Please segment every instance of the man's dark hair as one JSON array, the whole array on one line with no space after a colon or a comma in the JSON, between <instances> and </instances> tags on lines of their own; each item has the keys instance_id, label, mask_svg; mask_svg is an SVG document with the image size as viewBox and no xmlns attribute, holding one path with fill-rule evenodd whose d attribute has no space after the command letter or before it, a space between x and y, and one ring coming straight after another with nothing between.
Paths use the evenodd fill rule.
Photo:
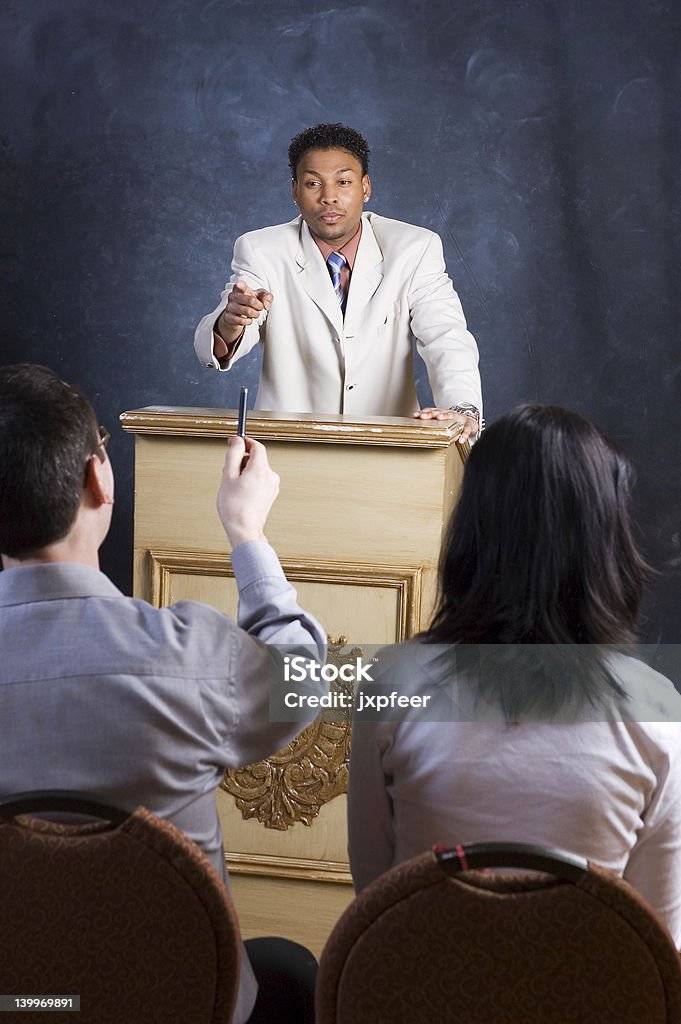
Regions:
<instances>
[{"instance_id":1,"label":"man's dark hair","mask_svg":"<svg viewBox=\"0 0 681 1024\"><path fill-rule=\"evenodd\" d=\"M370 151L367 142L359 132L342 124L319 124L305 130L294 137L291 142L288 151L289 163L293 180L297 178L297 165L301 158L309 149L343 149L348 151L358 159L361 165L363 177L368 173Z\"/></svg>"},{"instance_id":2,"label":"man's dark hair","mask_svg":"<svg viewBox=\"0 0 681 1024\"><path fill-rule=\"evenodd\" d=\"M66 536L74 522L82 497L87 461L97 448L99 437L97 421L90 403L80 391L61 380L48 368L36 365L20 364L0 368L0 551L10 557L25 558Z\"/></svg>"},{"instance_id":3,"label":"man's dark hair","mask_svg":"<svg viewBox=\"0 0 681 1024\"><path fill-rule=\"evenodd\" d=\"M483 697L500 702L509 718L534 705L555 712L566 702L583 699L596 706L603 701L603 678L608 676L603 646L633 643L647 568L635 542L630 510L631 467L623 454L588 421L573 412L551 405L527 404L516 407L483 432L466 465L461 495L448 527L441 556L439 600L432 626L422 639L432 643L486 645L561 645L571 658L570 645L593 645L581 655L591 662L582 678L556 680L542 693L530 675L501 671L483 687ZM610 688L620 692L611 679Z\"/></svg>"}]
</instances>

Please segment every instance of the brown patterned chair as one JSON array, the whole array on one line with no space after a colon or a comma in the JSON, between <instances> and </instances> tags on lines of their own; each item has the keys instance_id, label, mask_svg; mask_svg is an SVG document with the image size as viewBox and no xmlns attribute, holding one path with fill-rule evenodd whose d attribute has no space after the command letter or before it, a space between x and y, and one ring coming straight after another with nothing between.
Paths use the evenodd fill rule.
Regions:
<instances>
[{"instance_id":1,"label":"brown patterned chair","mask_svg":"<svg viewBox=\"0 0 681 1024\"><path fill-rule=\"evenodd\" d=\"M568 854L519 845L488 844L433 850L395 867L363 890L338 921L323 952L317 982L317 1024L550 1024L681 1024L681 961L666 927L634 889L611 872ZM511 867L530 871L524 874L488 870Z\"/></svg>"},{"instance_id":2,"label":"brown patterned chair","mask_svg":"<svg viewBox=\"0 0 681 1024\"><path fill-rule=\"evenodd\" d=\"M224 884L203 852L173 825L140 806L130 815L89 798L61 792L48 794L25 794L0 802L0 993L8 995L80 995L80 1013L31 1011L8 1015L3 1021L98 1024L226 1024L231 1020L238 987L241 944L237 919ZM46 811L91 816L83 825L63 825L29 816Z\"/></svg>"}]
</instances>

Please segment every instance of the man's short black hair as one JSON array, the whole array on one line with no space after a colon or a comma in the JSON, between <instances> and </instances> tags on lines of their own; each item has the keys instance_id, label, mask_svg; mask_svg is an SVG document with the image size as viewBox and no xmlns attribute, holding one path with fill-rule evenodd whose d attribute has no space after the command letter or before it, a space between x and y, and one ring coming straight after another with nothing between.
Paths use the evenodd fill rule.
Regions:
<instances>
[{"instance_id":1,"label":"man's short black hair","mask_svg":"<svg viewBox=\"0 0 681 1024\"><path fill-rule=\"evenodd\" d=\"M64 538L74 523L82 497L88 459L96 450L99 439L97 420L91 405L82 393L62 380L46 367L27 364L0 367L0 552L11 557L25 558Z\"/></svg>"},{"instance_id":2,"label":"man's short black hair","mask_svg":"<svg viewBox=\"0 0 681 1024\"><path fill-rule=\"evenodd\" d=\"M342 124L319 124L305 130L294 137L291 142L288 151L289 163L293 180L297 178L296 172L298 163L303 155L310 149L343 149L348 151L358 159L362 168L362 176L368 173L370 151L367 143L363 136L355 130Z\"/></svg>"}]
</instances>

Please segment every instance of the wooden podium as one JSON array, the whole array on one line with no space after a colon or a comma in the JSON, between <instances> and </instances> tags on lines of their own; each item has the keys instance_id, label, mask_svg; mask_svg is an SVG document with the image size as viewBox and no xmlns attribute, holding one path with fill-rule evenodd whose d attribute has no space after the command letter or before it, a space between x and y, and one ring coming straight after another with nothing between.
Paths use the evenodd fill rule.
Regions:
<instances>
[{"instance_id":1,"label":"wooden podium","mask_svg":"<svg viewBox=\"0 0 681 1024\"><path fill-rule=\"evenodd\" d=\"M435 601L441 536L457 496L469 445L456 443L459 425L398 418L296 415L260 412L249 415L247 433L267 445L270 462L281 478L280 494L268 521L267 534L299 596L300 603L324 624L330 640L329 660L340 664L364 646L402 641L427 626ZM280 754L242 770L227 772L218 799L228 865L244 937L277 933L303 943L319 953L334 922L353 896L346 852L345 798L350 729L346 724L319 720ZM215 507L227 436L236 429L236 411L196 408L150 407L121 414L122 428L135 434L134 594L160 607L185 598L203 601L235 617L237 593L226 541Z\"/></svg>"}]
</instances>

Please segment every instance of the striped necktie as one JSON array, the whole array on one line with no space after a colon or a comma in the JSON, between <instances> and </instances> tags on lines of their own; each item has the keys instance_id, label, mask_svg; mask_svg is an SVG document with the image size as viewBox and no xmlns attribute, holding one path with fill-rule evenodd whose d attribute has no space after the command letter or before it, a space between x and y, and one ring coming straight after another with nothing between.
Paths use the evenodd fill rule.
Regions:
<instances>
[{"instance_id":1,"label":"striped necktie","mask_svg":"<svg viewBox=\"0 0 681 1024\"><path fill-rule=\"evenodd\" d=\"M347 261L343 255L334 251L328 257L326 261L331 276L332 282L337 299L342 310L344 310L346 298L344 291L341 284L341 270Z\"/></svg>"}]
</instances>

